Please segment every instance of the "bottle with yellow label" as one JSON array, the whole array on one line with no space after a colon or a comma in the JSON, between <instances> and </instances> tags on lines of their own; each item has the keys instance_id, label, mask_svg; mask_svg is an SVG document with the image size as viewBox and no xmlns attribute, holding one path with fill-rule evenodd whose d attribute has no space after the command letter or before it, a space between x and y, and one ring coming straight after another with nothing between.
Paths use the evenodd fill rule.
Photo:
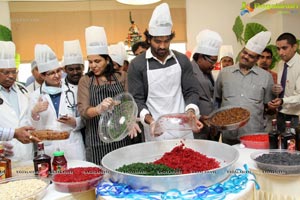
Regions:
<instances>
[{"instance_id":1,"label":"bottle with yellow label","mask_svg":"<svg viewBox=\"0 0 300 200\"><path fill-rule=\"evenodd\" d=\"M6 158L4 153L4 149L3 145L0 144L0 180L3 179L8 178L12 176L11 161L10 159Z\"/></svg>"}]
</instances>

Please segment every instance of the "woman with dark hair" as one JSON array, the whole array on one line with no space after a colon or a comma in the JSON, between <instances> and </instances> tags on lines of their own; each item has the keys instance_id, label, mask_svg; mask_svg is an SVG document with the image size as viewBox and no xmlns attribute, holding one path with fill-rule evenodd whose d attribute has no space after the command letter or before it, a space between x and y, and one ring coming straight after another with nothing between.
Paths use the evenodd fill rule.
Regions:
<instances>
[{"instance_id":1,"label":"woman with dark hair","mask_svg":"<svg viewBox=\"0 0 300 200\"><path fill-rule=\"evenodd\" d=\"M101 113L102 114L113 107L114 102L112 98L113 97L127 90L127 86L125 78L115 71L112 60L108 54L108 50L105 32L103 27L96 27L94 26L86 28L86 33L87 57L89 64L90 71L84 76L80 80L78 87L78 108L80 115L86 119L86 130L85 134L86 148L86 160L99 165L101 164L101 159L108 153L114 150L127 145L131 143L130 137L128 136L119 142L105 143L101 141L98 133L98 125ZM132 137L136 135L136 131L130 136Z\"/></svg>"}]
</instances>

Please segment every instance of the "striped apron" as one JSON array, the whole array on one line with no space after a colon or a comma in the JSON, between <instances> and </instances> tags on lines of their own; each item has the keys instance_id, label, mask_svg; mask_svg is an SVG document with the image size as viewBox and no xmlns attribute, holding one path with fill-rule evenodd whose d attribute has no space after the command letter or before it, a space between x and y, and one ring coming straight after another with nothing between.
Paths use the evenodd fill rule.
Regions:
<instances>
[{"instance_id":1,"label":"striped apron","mask_svg":"<svg viewBox=\"0 0 300 200\"><path fill-rule=\"evenodd\" d=\"M98 126L100 115L96 116L91 119L87 120L86 125L85 137L86 141L86 157L87 161L92 162L98 165L100 165L103 157L108 153L114 150L131 144L131 140L128 136L122 140L117 142L107 143L102 142L98 134ZM91 77L89 90L90 98L90 105L94 107L101 103L103 99L109 97L113 97L125 91L120 82L117 79L115 75L112 76L116 81L115 83L111 84L97 85L93 84L95 76Z\"/></svg>"}]
</instances>

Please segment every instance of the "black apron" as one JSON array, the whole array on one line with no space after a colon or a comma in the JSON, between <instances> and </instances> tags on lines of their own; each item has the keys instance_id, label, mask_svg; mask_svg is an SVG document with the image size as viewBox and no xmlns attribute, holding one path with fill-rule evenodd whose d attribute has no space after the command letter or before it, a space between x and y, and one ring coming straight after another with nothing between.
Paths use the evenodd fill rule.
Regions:
<instances>
[{"instance_id":1,"label":"black apron","mask_svg":"<svg viewBox=\"0 0 300 200\"><path fill-rule=\"evenodd\" d=\"M128 136L122 140L117 142L107 143L102 142L98 134L98 126L100 115L96 116L91 119L87 120L86 125L85 137L86 143L86 157L87 161L100 165L103 157L108 153L114 150L131 144L131 140ZM97 85L93 84L95 77L96 76L92 76L90 80L89 95L90 93L90 105L94 107L101 103L105 98L109 97L113 97L125 91L121 83L117 79L115 75L112 76L116 81L115 83L111 84Z\"/></svg>"}]
</instances>

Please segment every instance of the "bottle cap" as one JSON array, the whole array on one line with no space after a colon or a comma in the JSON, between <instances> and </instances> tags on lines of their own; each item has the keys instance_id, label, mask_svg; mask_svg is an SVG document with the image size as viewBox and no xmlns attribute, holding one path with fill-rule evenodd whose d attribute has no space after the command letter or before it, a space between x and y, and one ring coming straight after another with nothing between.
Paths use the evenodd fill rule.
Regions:
<instances>
[{"instance_id":1,"label":"bottle cap","mask_svg":"<svg viewBox=\"0 0 300 200\"><path fill-rule=\"evenodd\" d=\"M64 156L64 152L62 151L56 151L52 154L55 156Z\"/></svg>"}]
</instances>

